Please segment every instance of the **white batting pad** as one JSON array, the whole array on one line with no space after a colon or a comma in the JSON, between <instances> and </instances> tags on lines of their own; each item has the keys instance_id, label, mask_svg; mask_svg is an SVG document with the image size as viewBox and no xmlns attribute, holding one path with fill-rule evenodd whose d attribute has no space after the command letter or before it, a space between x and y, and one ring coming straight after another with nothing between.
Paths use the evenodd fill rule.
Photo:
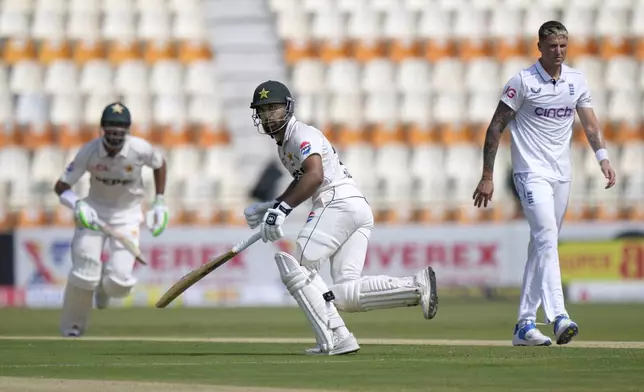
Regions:
<instances>
[{"instance_id":1,"label":"white batting pad","mask_svg":"<svg viewBox=\"0 0 644 392\"><path fill-rule=\"evenodd\" d=\"M420 300L421 294L420 288L416 285L411 277L405 278L397 278L386 276L366 276L357 280L346 282L333 286L332 290L336 298L335 302L338 309L347 312L363 312L377 309L392 308L418 305Z\"/></svg>"},{"instance_id":2,"label":"white batting pad","mask_svg":"<svg viewBox=\"0 0 644 392\"><path fill-rule=\"evenodd\" d=\"M284 252L279 252L275 254L275 259L282 281L299 306L304 312L316 336L317 340L324 352L333 349L332 331L329 325L329 320L326 303L323 294L311 281L310 272L304 268L290 255Z\"/></svg>"},{"instance_id":3,"label":"white batting pad","mask_svg":"<svg viewBox=\"0 0 644 392\"><path fill-rule=\"evenodd\" d=\"M63 335L65 335L72 330L74 326L78 328L81 333L85 330L92 307L93 291L75 286L72 282L68 282L65 289L60 328Z\"/></svg>"}]
</instances>

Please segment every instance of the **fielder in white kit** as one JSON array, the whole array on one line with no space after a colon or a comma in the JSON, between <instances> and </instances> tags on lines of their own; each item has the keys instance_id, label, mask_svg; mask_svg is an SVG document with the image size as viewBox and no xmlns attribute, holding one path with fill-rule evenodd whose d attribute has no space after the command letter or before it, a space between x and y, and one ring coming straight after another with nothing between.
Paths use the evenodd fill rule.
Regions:
<instances>
[{"instance_id":1,"label":"fielder in white kit","mask_svg":"<svg viewBox=\"0 0 644 392\"><path fill-rule=\"evenodd\" d=\"M538 47L542 55L536 63L511 78L505 87L486 134L482 177L473 195L477 207L486 206L492 199L494 162L502 132L509 123L511 134L511 152L515 186L531 231L517 323L514 331L513 346L549 346L552 340L540 332L535 324L537 310L542 304L548 323L554 323L553 331L557 344L567 344L579 331L578 325L571 320L565 308L558 254L558 237L569 198L571 178L571 164L570 149L575 110L579 116L589 143L595 153L601 171L607 180L606 190L615 184L616 176L610 164L598 121L592 107L591 95L584 74L564 64L567 50L568 33L564 25L556 21L549 21L540 26Z\"/></svg>"},{"instance_id":2,"label":"fielder in white kit","mask_svg":"<svg viewBox=\"0 0 644 392\"><path fill-rule=\"evenodd\" d=\"M120 103L113 103L104 109L101 119L102 136L83 145L56 184L54 190L59 196L62 204L73 210L76 227L71 246L72 266L65 289L60 328L63 336L78 337L84 333L92 307L92 300L95 295L97 309L107 308L110 297L118 298L127 297L137 280L133 275L135 259L121 243L103 234L96 225L97 218L103 220L117 231L126 234L137 246L139 239L139 226L143 220L142 203L145 193L141 172L143 165L154 169L156 196L152 209L148 211L146 222L155 237L163 232L168 222L168 211L163 198L166 179L166 163L161 153L145 140L129 135L131 120L130 111ZM71 188L87 171L91 174L89 195L81 201ZM104 265L101 261L101 254L107 241L110 258Z\"/></svg>"},{"instance_id":3,"label":"fielder in white kit","mask_svg":"<svg viewBox=\"0 0 644 392\"><path fill-rule=\"evenodd\" d=\"M332 146L319 130L296 120L294 116L294 101L287 87L276 81L267 81L256 87L250 107L254 110L253 120L260 133L269 134L276 142L280 160L294 179L285 192L274 201L254 204L244 211L248 225L252 228L260 226L263 242L276 241L284 236L282 226L291 210L312 197L313 206L307 220L297 237L297 252L293 255L283 252L276 253L275 258L283 283L304 312L316 336L317 347L305 351L309 354L332 355L352 353L361 349L355 337L347 328L338 311L361 312L378 309L421 305L425 319L432 319L438 310L435 273L430 266L412 276L399 278L386 276L361 276L369 240L374 224L371 208ZM333 284L330 289L319 274L321 263L330 259Z\"/></svg>"}]
</instances>

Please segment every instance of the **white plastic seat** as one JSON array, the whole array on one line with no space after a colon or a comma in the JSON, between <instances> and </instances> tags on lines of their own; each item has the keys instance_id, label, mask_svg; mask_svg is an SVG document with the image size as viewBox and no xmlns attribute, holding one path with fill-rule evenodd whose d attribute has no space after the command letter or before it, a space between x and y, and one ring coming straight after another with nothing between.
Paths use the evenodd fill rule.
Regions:
<instances>
[{"instance_id":1,"label":"white plastic seat","mask_svg":"<svg viewBox=\"0 0 644 392\"><path fill-rule=\"evenodd\" d=\"M593 91L591 91L592 103L593 109L595 113L597 118L601 120L607 118L608 114L608 97L606 92L602 89L596 89Z\"/></svg>"},{"instance_id":2,"label":"white plastic seat","mask_svg":"<svg viewBox=\"0 0 644 392\"><path fill-rule=\"evenodd\" d=\"M641 110L642 106L641 101L641 93L638 91L620 91L622 90L613 92L610 96L608 104L608 120L613 121L626 121L634 124L640 121L641 117Z\"/></svg>"},{"instance_id":3,"label":"white plastic seat","mask_svg":"<svg viewBox=\"0 0 644 392\"><path fill-rule=\"evenodd\" d=\"M391 94L391 88L394 84L394 67L391 61L383 59L376 59L365 64L362 76L361 86L363 91L370 93L386 93Z\"/></svg>"},{"instance_id":4,"label":"white plastic seat","mask_svg":"<svg viewBox=\"0 0 644 392\"><path fill-rule=\"evenodd\" d=\"M303 10L298 8L292 10L278 13L276 23L277 23L276 27L279 38L289 40L306 40L310 38L310 30L307 16Z\"/></svg>"},{"instance_id":5,"label":"white plastic seat","mask_svg":"<svg viewBox=\"0 0 644 392\"><path fill-rule=\"evenodd\" d=\"M474 92L470 94L467 107L467 112L466 117L468 122L473 123L487 123L491 120L499 101L499 96L494 92Z\"/></svg>"},{"instance_id":6,"label":"white plastic seat","mask_svg":"<svg viewBox=\"0 0 644 392\"><path fill-rule=\"evenodd\" d=\"M187 12L183 12L176 14L172 21L171 29L172 37L177 40L192 41L199 41L206 38L206 31L201 13L197 12L193 13Z\"/></svg>"},{"instance_id":7,"label":"white plastic seat","mask_svg":"<svg viewBox=\"0 0 644 392\"><path fill-rule=\"evenodd\" d=\"M166 12L170 11L169 3L165 0L135 0L135 8L139 13L154 12L159 11Z\"/></svg>"},{"instance_id":8,"label":"white plastic seat","mask_svg":"<svg viewBox=\"0 0 644 392\"><path fill-rule=\"evenodd\" d=\"M234 195L239 191L236 187L239 181L236 181L235 170L237 163L235 157L235 151L229 148L221 146L208 147L204 152L203 164L200 171L203 175L200 180L201 195L205 196L205 200L209 200L219 207L227 207L234 203L233 198L236 196L238 200L241 195Z\"/></svg>"},{"instance_id":9,"label":"white plastic seat","mask_svg":"<svg viewBox=\"0 0 644 392\"><path fill-rule=\"evenodd\" d=\"M0 93L0 126L5 125L11 125L13 121L14 117L14 109L11 95L6 92Z\"/></svg>"},{"instance_id":10,"label":"white plastic seat","mask_svg":"<svg viewBox=\"0 0 644 392\"><path fill-rule=\"evenodd\" d=\"M67 94L76 92L78 87L78 72L75 62L68 60L56 60L46 69L44 80L44 91L51 94Z\"/></svg>"},{"instance_id":11,"label":"white plastic seat","mask_svg":"<svg viewBox=\"0 0 644 392\"><path fill-rule=\"evenodd\" d=\"M87 13L98 14L101 10L101 0L69 0L68 8L70 14L77 13Z\"/></svg>"},{"instance_id":12,"label":"white plastic seat","mask_svg":"<svg viewBox=\"0 0 644 392\"><path fill-rule=\"evenodd\" d=\"M217 77L215 64L211 61L207 60L198 60L187 65L185 69L185 83L184 90L190 94L213 94L217 89Z\"/></svg>"},{"instance_id":13,"label":"white plastic seat","mask_svg":"<svg viewBox=\"0 0 644 392\"><path fill-rule=\"evenodd\" d=\"M294 65L292 77L293 89L297 92L307 94L313 94L323 92L324 86L324 65L321 61L314 59L304 59L299 61Z\"/></svg>"},{"instance_id":14,"label":"white plastic seat","mask_svg":"<svg viewBox=\"0 0 644 392\"><path fill-rule=\"evenodd\" d=\"M465 87L464 81L464 68L463 64L460 60L452 58L447 58L437 61L434 65L431 80L431 88L435 91L445 91L448 86L450 92L458 92L463 91Z\"/></svg>"},{"instance_id":15,"label":"white plastic seat","mask_svg":"<svg viewBox=\"0 0 644 392\"><path fill-rule=\"evenodd\" d=\"M481 162L480 157L481 151L476 145L463 144L461 145L456 145L446 149L445 164L445 174L448 179L448 195L450 195L449 203L458 206L470 203L472 195L472 183L475 186L480 176L480 168Z\"/></svg>"},{"instance_id":16,"label":"white plastic seat","mask_svg":"<svg viewBox=\"0 0 644 392\"><path fill-rule=\"evenodd\" d=\"M61 169L65 167L64 157L65 158L63 150L56 146L44 146L34 150L32 164L30 168L30 176L33 185L42 182L50 185L53 179L58 178L61 174Z\"/></svg>"},{"instance_id":17,"label":"white plastic seat","mask_svg":"<svg viewBox=\"0 0 644 392\"><path fill-rule=\"evenodd\" d=\"M499 75L500 71L498 62L492 58L487 57L483 58L477 58L469 62L465 68L465 85L468 90L472 92L482 92L497 91L501 85L505 83L505 81L501 82L499 79Z\"/></svg>"},{"instance_id":18,"label":"white plastic seat","mask_svg":"<svg viewBox=\"0 0 644 392\"><path fill-rule=\"evenodd\" d=\"M74 94L55 94L52 98L49 117L52 124L57 125L78 125L82 122L81 101L81 96ZM100 111L98 115L100 116Z\"/></svg>"},{"instance_id":19,"label":"white plastic seat","mask_svg":"<svg viewBox=\"0 0 644 392\"><path fill-rule=\"evenodd\" d=\"M413 12L417 13L427 8L429 9L434 8L438 8L437 1L435 0L404 0L404 5L403 7Z\"/></svg>"},{"instance_id":20,"label":"white plastic seat","mask_svg":"<svg viewBox=\"0 0 644 392\"><path fill-rule=\"evenodd\" d=\"M636 38L640 38L644 37L644 4L640 2L640 3L634 6L632 10L628 31L628 35Z\"/></svg>"},{"instance_id":21,"label":"white plastic seat","mask_svg":"<svg viewBox=\"0 0 644 392\"><path fill-rule=\"evenodd\" d=\"M416 35L416 21L413 14L407 8L395 8L387 10L384 20L383 34L384 38L388 39L399 40L407 42L411 41Z\"/></svg>"},{"instance_id":22,"label":"white plastic seat","mask_svg":"<svg viewBox=\"0 0 644 392\"><path fill-rule=\"evenodd\" d=\"M99 125L101 114L106 106L116 101L116 96L108 93L93 93L86 96L83 111L83 123L90 125ZM132 111L133 109L128 103L128 108ZM135 117L139 118L139 113L137 112Z\"/></svg>"},{"instance_id":23,"label":"white plastic seat","mask_svg":"<svg viewBox=\"0 0 644 392\"><path fill-rule=\"evenodd\" d=\"M15 37L25 37L29 35L29 16L26 12L6 10L7 9L0 11L0 37L4 38Z\"/></svg>"},{"instance_id":24,"label":"white plastic seat","mask_svg":"<svg viewBox=\"0 0 644 392\"><path fill-rule=\"evenodd\" d=\"M428 62L420 59L406 59L401 62L397 69L395 78L399 91L406 93L428 93L430 90L430 67Z\"/></svg>"},{"instance_id":25,"label":"white plastic seat","mask_svg":"<svg viewBox=\"0 0 644 392\"><path fill-rule=\"evenodd\" d=\"M132 0L101 0L100 10L105 13L116 12L131 13L133 14L135 10L132 6Z\"/></svg>"},{"instance_id":26,"label":"white plastic seat","mask_svg":"<svg viewBox=\"0 0 644 392\"><path fill-rule=\"evenodd\" d=\"M423 39L441 40L445 40L451 37L453 33L453 28L450 22L450 16L448 11L440 8L426 8L421 11L421 13L418 24L418 36Z\"/></svg>"},{"instance_id":27,"label":"white plastic seat","mask_svg":"<svg viewBox=\"0 0 644 392\"><path fill-rule=\"evenodd\" d=\"M65 36L65 23L63 14L43 11L37 11L34 16L34 20L32 24L32 36L37 39L59 39Z\"/></svg>"},{"instance_id":28,"label":"white plastic seat","mask_svg":"<svg viewBox=\"0 0 644 392\"><path fill-rule=\"evenodd\" d=\"M148 92L148 72L145 62L138 60L127 60L120 65L116 70L115 80L114 81L116 90L117 90L125 94L144 94Z\"/></svg>"},{"instance_id":29,"label":"white plastic seat","mask_svg":"<svg viewBox=\"0 0 644 392\"><path fill-rule=\"evenodd\" d=\"M2 63L0 63L0 96L4 95L5 94L9 94L10 90L9 85L9 76L8 67L6 66Z\"/></svg>"},{"instance_id":30,"label":"white plastic seat","mask_svg":"<svg viewBox=\"0 0 644 392\"><path fill-rule=\"evenodd\" d=\"M328 69L326 77L326 84L330 92L337 93L356 93L360 91L360 72L358 63L353 60L342 59L331 62Z\"/></svg>"},{"instance_id":31,"label":"white plastic seat","mask_svg":"<svg viewBox=\"0 0 644 392\"><path fill-rule=\"evenodd\" d=\"M405 208L411 200L411 195L412 179L409 175L409 158L410 154L407 146L400 144L382 146L377 152L377 158L375 161L375 170L379 186L380 203L383 207L395 209Z\"/></svg>"},{"instance_id":32,"label":"white plastic seat","mask_svg":"<svg viewBox=\"0 0 644 392\"><path fill-rule=\"evenodd\" d=\"M352 14L356 13L360 13L364 10L369 9L369 0L336 0L336 4L335 4L338 9L344 13Z\"/></svg>"},{"instance_id":33,"label":"white plastic seat","mask_svg":"<svg viewBox=\"0 0 644 392\"><path fill-rule=\"evenodd\" d=\"M566 27L569 32L569 34L577 40L583 40L591 38L594 36L593 25L594 10L589 8L568 7L562 10L562 22Z\"/></svg>"},{"instance_id":34,"label":"white plastic seat","mask_svg":"<svg viewBox=\"0 0 644 392\"><path fill-rule=\"evenodd\" d=\"M34 0L5 0L1 5L3 10L10 11L26 13L32 12L34 8Z\"/></svg>"},{"instance_id":35,"label":"white plastic seat","mask_svg":"<svg viewBox=\"0 0 644 392\"><path fill-rule=\"evenodd\" d=\"M175 146L168 151L168 171L169 189L180 189L184 188L191 174L199 173L202 164L201 159L201 153L200 148L196 146L185 145L183 146Z\"/></svg>"},{"instance_id":36,"label":"white plastic seat","mask_svg":"<svg viewBox=\"0 0 644 392\"><path fill-rule=\"evenodd\" d=\"M133 39L136 37L135 16L132 12L119 10L119 11L114 10L104 14L103 24L101 28L101 33L104 39L118 41L128 41Z\"/></svg>"},{"instance_id":37,"label":"white plastic seat","mask_svg":"<svg viewBox=\"0 0 644 392\"><path fill-rule=\"evenodd\" d=\"M43 86L42 77L42 68L38 62L30 60L22 60L14 64L10 77L9 84L12 92L18 94L23 94L41 91Z\"/></svg>"},{"instance_id":38,"label":"white plastic seat","mask_svg":"<svg viewBox=\"0 0 644 392\"><path fill-rule=\"evenodd\" d=\"M422 93L408 93L403 95L401 100L399 120L403 123L407 123L416 124L422 126L426 126L430 124L432 120L431 102L429 94L420 92Z\"/></svg>"},{"instance_id":39,"label":"white plastic seat","mask_svg":"<svg viewBox=\"0 0 644 392\"><path fill-rule=\"evenodd\" d=\"M87 62L82 69L80 75L79 87L82 92L89 94L111 94L114 90L113 75L114 73L109 62L104 60L94 59Z\"/></svg>"},{"instance_id":40,"label":"white plastic seat","mask_svg":"<svg viewBox=\"0 0 644 392\"><path fill-rule=\"evenodd\" d=\"M124 103L129 109L132 115L132 122L135 124L144 128L152 124L152 110L150 97L144 94L132 94L130 95L126 95L124 99Z\"/></svg>"},{"instance_id":41,"label":"white plastic seat","mask_svg":"<svg viewBox=\"0 0 644 392\"><path fill-rule=\"evenodd\" d=\"M454 36L459 39L482 39L488 37L488 29L485 16L485 11L471 7L469 5L457 9L454 22Z\"/></svg>"},{"instance_id":42,"label":"white plastic seat","mask_svg":"<svg viewBox=\"0 0 644 392\"><path fill-rule=\"evenodd\" d=\"M588 187L588 191L586 199L591 205L601 204L614 210L618 199L619 187L609 190L604 189L606 185L607 181L598 169L598 166L595 154L591 153L587 153L585 156L585 165L584 169L587 177ZM616 147L609 142L606 142L606 148L610 151L618 151Z\"/></svg>"},{"instance_id":43,"label":"white plastic seat","mask_svg":"<svg viewBox=\"0 0 644 392\"><path fill-rule=\"evenodd\" d=\"M168 0L168 9L173 13L178 15L184 13L194 14L195 12L199 14L202 10L201 0Z\"/></svg>"},{"instance_id":44,"label":"white plastic seat","mask_svg":"<svg viewBox=\"0 0 644 392\"><path fill-rule=\"evenodd\" d=\"M179 127L184 125L187 120L186 100L182 94L165 94L155 97L153 105L153 119L155 123L165 125L170 125Z\"/></svg>"},{"instance_id":45,"label":"white plastic seat","mask_svg":"<svg viewBox=\"0 0 644 392\"><path fill-rule=\"evenodd\" d=\"M501 7L497 7L491 10L489 33L491 37L496 38L506 39L514 37L520 37L522 33L522 15L520 9L503 6Z\"/></svg>"},{"instance_id":46,"label":"white plastic seat","mask_svg":"<svg viewBox=\"0 0 644 392\"><path fill-rule=\"evenodd\" d=\"M66 27L66 33L68 38L76 40L92 40L100 37L100 16L97 12L87 11L76 11L71 13L70 14Z\"/></svg>"},{"instance_id":47,"label":"white plastic seat","mask_svg":"<svg viewBox=\"0 0 644 392\"><path fill-rule=\"evenodd\" d=\"M319 40L325 40L338 41L343 39L345 35L345 26L342 15L337 9L327 6L324 10L314 13L311 25L311 38Z\"/></svg>"},{"instance_id":48,"label":"white plastic seat","mask_svg":"<svg viewBox=\"0 0 644 392\"><path fill-rule=\"evenodd\" d=\"M62 14L66 13L67 9L67 0L36 0L35 5L35 12L41 12Z\"/></svg>"},{"instance_id":49,"label":"white plastic seat","mask_svg":"<svg viewBox=\"0 0 644 392\"><path fill-rule=\"evenodd\" d=\"M597 11L597 16L595 20L594 31L600 37L608 37L612 39L625 38L628 33L628 23L630 10L623 8L618 8L607 6L604 3Z\"/></svg>"},{"instance_id":50,"label":"white plastic seat","mask_svg":"<svg viewBox=\"0 0 644 392\"><path fill-rule=\"evenodd\" d=\"M29 188L30 182L30 160L29 153L25 148L14 146L6 146L0 150L0 165L3 169L0 173L0 182L4 183L9 185L10 191L7 202L9 209L24 207L29 201L31 193Z\"/></svg>"},{"instance_id":51,"label":"white plastic seat","mask_svg":"<svg viewBox=\"0 0 644 392\"><path fill-rule=\"evenodd\" d=\"M557 20L557 13L554 8L544 7L528 7L525 11L522 27L522 32L524 37L532 39L536 39L536 34L541 25L546 21L551 20Z\"/></svg>"},{"instance_id":52,"label":"white plastic seat","mask_svg":"<svg viewBox=\"0 0 644 392\"><path fill-rule=\"evenodd\" d=\"M372 41L380 38L381 30L379 24L377 12L370 8L365 8L357 12L352 13L349 15L346 34L349 39L361 41Z\"/></svg>"},{"instance_id":53,"label":"white plastic seat","mask_svg":"<svg viewBox=\"0 0 644 392\"><path fill-rule=\"evenodd\" d=\"M421 206L440 211L447 199L445 170L444 165L444 157L445 151L440 145L426 144L413 147L409 164L409 172L413 182L413 195L414 203L417 207Z\"/></svg>"},{"instance_id":54,"label":"white plastic seat","mask_svg":"<svg viewBox=\"0 0 644 392\"><path fill-rule=\"evenodd\" d=\"M188 116L187 118L190 122L203 124L218 125L222 118L222 112L221 103L216 95L197 95L190 98L188 106Z\"/></svg>"},{"instance_id":55,"label":"white plastic seat","mask_svg":"<svg viewBox=\"0 0 644 392\"><path fill-rule=\"evenodd\" d=\"M401 0L369 0L368 6L378 12L382 13L386 13L393 12L400 9L404 9L404 2Z\"/></svg>"},{"instance_id":56,"label":"white plastic seat","mask_svg":"<svg viewBox=\"0 0 644 392\"><path fill-rule=\"evenodd\" d=\"M329 120L333 123L348 124L357 125L361 123L362 119L362 112L361 97L355 94L336 94L331 99L329 115Z\"/></svg>"},{"instance_id":57,"label":"white plastic seat","mask_svg":"<svg viewBox=\"0 0 644 392\"><path fill-rule=\"evenodd\" d=\"M152 65L149 84L151 92L158 94L176 94L182 91L183 87L183 67L178 61L172 60L160 60Z\"/></svg>"},{"instance_id":58,"label":"white plastic seat","mask_svg":"<svg viewBox=\"0 0 644 392\"><path fill-rule=\"evenodd\" d=\"M595 56L581 56L575 60L574 67L582 71L587 80L589 87L591 90L591 94L597 89L603 89L606 81L605 74L604 60L603 61Z\"/></svg>"},{"instance_id":59,"label":"white plastic seat","mask_svg":"<svg viewBox=\"0 0 644 392\"><path fill-rule=\"evenodd\" d=\"M374 170L375 160L375 152L371 145L363 144L358 144L356 145L348 146L339 153L339 157L368 200L374 200L377 188L377 178Z\"/></svg>"},{"instance_id":60,"label":"white plastic seat","mask_svg":"<svg viewBox=\"0 0 644 392\"><path fill-rule=\"evenodd\" d=\"M607 61L606 71L604 79L606 82L606 88L612 91L628 91L635 90L638 85L634 82L637 78L638 65L633 57L620 56L619 57L613 58Z\"/></svg>"},{"instance_id":61,"label":"white plastic seat","mask_svg":"<svg viewBox=\"0 0 644 392\"><path fill-rule=\"evenodd\" d=\"M364 113L364 120L368 123L375 123L392 125L396 121L397 115L397 109L398 109L396 96L389 94L380 94L376 93L374 94L369 94L366 99Z\"/></svg>"},{"instance_id":62,"label":"white plastic seat","mask_svg":"<svg viewBox=\"0 0 644 392\"><path fill-rule=\"evenodd\" d=\"M37 127L44 126L48 121L48 101L46 95L39 93L27 93L18 96L16 107L16 122L21 125L29 125Z\"/></svg>"},{"instance_id":63,"label":"white plastic seat","mask_svg":"<svg viewBox=\"0 0 644 392\"><path fill-rule=\"evenodd\" d=\"M492 11L499 8L502 8L504 4L503 5L503 0L471 0L471 5L476 9Z\"/></svg>"},{"instance_id":64,"label":"white plastic seat","mask_svg":"<svg viewBox=\"0 0 644 392\"><path fill-rule=\"evenodd\" d=\"M447 123L449 124L462 122L465 117L465 95L460 93L447 93L435 95L432 104L432 111L435 122L443 124Z\"/></svg>"},{"instance_id":65,"label":"white plastic seat","mask_svg":"<svg viewBox=\"0 0 644 392\"><path fill-rule=\"evenodd\" d=\"M334 0L302 0L301 7L306 11L313 14L322 13L326 12L329 9L337 9L337 6Z\"/></svg>"},{"instance_id":66,"label":"white plastic seat","mask_svg":"<svg viewBox=\"0 0 644 392\"><path fill-rule=\"evenodd\" d=\"M500 79L501 83L499 87L499 90L515 75L519 73L523 69L530 67L534 62L534 61L526 57L510 57L501 63L500 70Z\"/></svg>"},{"instance_id":67,"label":"white plastic seat","mask_svg":"<svg viewBox=\"0 0 644 392\"><path fill-rule=\"evenodd\" d=\"M156 40L165 40L171 37L171 25L170 16L168 12L164 10L155 10L153 11L147 10L141 13L137 30L137 36L139 39L151 41Z\"/></svg>"},{"instance_id":68,"label":"white plastic seat","mask_svg":"<svg viewBox=\"0 0 644 392\"><path fill-rule=\"evenodd\" d=\"M625 201L630 204L636 202L641 204L642 196L644 189L644 144L640 142L634 143L627 143L623 145L621 153L618 158L620 161L617 169L620 177L619 182L623 182L623 197Z\"/></svg>"}]
</instances>

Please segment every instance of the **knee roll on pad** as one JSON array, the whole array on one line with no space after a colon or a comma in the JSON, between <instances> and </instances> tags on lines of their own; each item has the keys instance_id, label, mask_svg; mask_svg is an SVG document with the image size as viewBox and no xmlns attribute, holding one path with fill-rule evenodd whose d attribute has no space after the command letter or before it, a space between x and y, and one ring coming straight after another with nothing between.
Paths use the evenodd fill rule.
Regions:
<instances>
[{"instance_id":1,"label":"knee roll on pad","mask_svg":"<svg viewBox=\"0 0 644 392\"><path fill-rule=\"evenodd\" d=\"M379 309L391 308L418 305L420 300L420 289L416 286L411 278L394 278L386 276L367 276L360 279L335 285L331 289L335 295L335 303L338 309L347 312L361 312Z\"/></svg>"},{"instance_id":2,"label":"knee roll on pad","mask_svg":"<svg viewBox=\"0 0 644 392\"><path fill-rule=\"evenodd\" d=\"M122 298L127 296L131 291L137 280L133 278L125 281L109 276L105 276L102 280L103 289L108 296L114 298Z\"/></svg>"},{"instance_id":3,"label":"knee roll on pad","mask_svg":"<svg viewBox=\"0 0 644 392\"><path fill-rule=\"evenodd\" d=\"M275 259L282 280L289 292L304 312L316 336L316 339L321 345L324 350L331 350L333 347L332 332L329 326L329 318L327 313L326 302L321 291L312 282L311 272L304 268L290 255L284 252L279 252L275 254Z\"/></svg>"},{"instance_id":4,"label":"knee roll on pad","mask_svg":"<svg viewBox=\"0 0 644 392\"><path fill-rule=\"evenodd\" d=\"M101 262L90 258L79 257L74 259L73 265L68 277L69 283L79 288L86 290L93 290L97 287L101 277Z\"/></svg>"}]
</instances>

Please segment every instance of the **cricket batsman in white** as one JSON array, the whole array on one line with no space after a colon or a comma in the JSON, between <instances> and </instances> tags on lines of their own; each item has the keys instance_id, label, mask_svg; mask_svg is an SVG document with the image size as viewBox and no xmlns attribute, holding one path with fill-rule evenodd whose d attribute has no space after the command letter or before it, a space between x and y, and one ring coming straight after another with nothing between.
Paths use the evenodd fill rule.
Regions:
<instances>
[{"instance_id":1,"label":"cricket batsman in white","mask_svg":"<svg viewBox=\"0 0 644 392\"><path fill-rule=\"evenodd\" d=\"M571 179L571 164L570 149L575 110L578 114L588 141L595 154L599 168L607 180L606 189L611 188L616 180L602 136L600 126L593 109L590 91L583 73L564 64L567 51L568 33L564 25L556 21L547 21L538 30L538 46L541 56L536 63L512 77L506 85L499 103L488 128L484 145L482 177L473 195L474 205L486 207L492 199L494 188L493 181L494 161L503 130L509 123L511 134L511 152L514 181L524 213L530 226L530 238L520 300L518 319L514 332L513 346L551 346L551 339L540 332L535 325L537 309L542 304L548 323L554 323L553 331L557 344L567 344L579 331L578 325L571 320L565 308L558 254L558 237L569 199Z\"/></svg>"},{"instance_id":2,"label":"cricket batsman in white","mask_svg":"<svg viewBox=\"0 0 644 392\"><path fill-rule=\"evenodd\" d=\"M55 185L54 191L59 195L61 204L73 210L76 227L71 246L72 265L65 289L60 329L63 336L80 337L86 329L94 295L97 309L107 308L110 297L121 298L128 295L137 281L133 274L135 259L123 245L100 231L95 222L100 219L125 235L138 246L139 228L143 220L142 203L145 193L141 172L143 165L153 168L156 193L153 208L148 211L146 222L155 237L163 232L168 222L168 210L163 197L166 179L166 163L161 153L145 140L129 135L131 120L130 111L119 102L108 105L104 110L101 119L102 136L85 144L79 151ZM82 200L70 189L87 172L91 174L89 195ZM101 261L101 254L107 241L110 258L104 265Z\"/></svg>"},{"instance_id":3,"label":"cricket batsman in white","mask_svg":"<svg viewBox=\"0 0 644 392\"><path fill-rule=\"evenodd\" d=\"M338 311L357 312L396 307L421 306L425 319L433 319L438 309L435 272L429 266L414 275L400 278L385 276L362 276L366 253L374 222L371 208L332 146L319 130L296 120L294 116L294 101L287 87L279 82L269 80L256 87L250 107L254 109L253 120L259 131L270 136L276 141L279 158L294 179L284 193L273 201L251 205L244 212L248 225L252 228L260 227L263 242L275 242L284 236L282 226L291 211L306 200L312 199L312 210L297 237L297 249L294 255L283 252L275 253L275 260L283 282L306 316L316 336L317 347L305 351L309 354L336 355L357 352L360 348L355 337L347 328ZM333 284L330 289L319 274L321 263L330 259Z\"/></svg>"}]
</instances>

